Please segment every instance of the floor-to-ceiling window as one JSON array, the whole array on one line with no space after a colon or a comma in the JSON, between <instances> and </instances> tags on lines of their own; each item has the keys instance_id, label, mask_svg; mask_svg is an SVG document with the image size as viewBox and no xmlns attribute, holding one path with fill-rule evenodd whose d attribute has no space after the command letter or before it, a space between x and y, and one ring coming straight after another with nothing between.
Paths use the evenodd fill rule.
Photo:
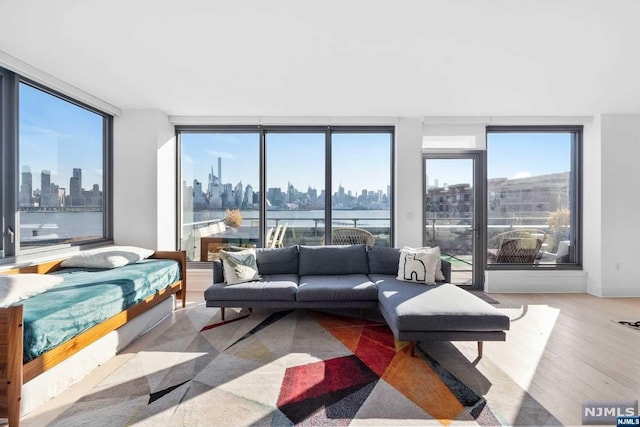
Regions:
<instances>
[{"instance_id":1,"label":"floor-to-ceiling window","mask_svg":"<svg viewBox=\"0 0 640 427\"><path fill-rule=\"evenodd\" d=\"M581 127L489 127L487 131L487 264L491 267L507 266L520 268L527 267L575 266L580 264L580 176Z\"/></svg>"},{"instance_id":2,"label":"floor-to-ceiling window","mask_svg":"<svg viewBox=\"0 0 640 427\"><path fill-rule=\"evenodd\" d=\"M182 232L181 237L181 247L188 252L189 260L209 260L220 249L226 249L231 246L242 247L257 245L260 239L260 134L254 131L204 130L193 130L180 133L181 199Z\"/></svg>"},{"instance_id":3,"label":"floor-to-ceiling window","mask_svg":"<svg viewBox=\"0 0 640 427\"><path fill-rule=\"evenodd\" d=\"M392 135L388 132L337 132L332 133L331 143L332 193L332 229L354 227L369 231L374 237L374 243L381 246L391 246L391 189Z\"/></svg>"},{"instance_id":4,"label":"floor-to-ceiling window","mask_svg":"<svg viewBox=\"0 0 640 427\"><path fill-rule=\"evenodd\" d=\"M203 126L199 127L177 126L180 151L180 179L181 247L192 261L211 260L220 249L258 246L277 247L296 245L321 245L331 242L331 230L335 228L361 229L371 234L374 244L390 246L392 241L392 175L393 129L388 127L294 127L274 126L237 127ZM241 224L233 224L234 218L241 218Z\"/></svg>"},{"instance_id":5,"label":"floor-to-ceiling window","mask_svg":"<svg viewBox=\"0 0 640 427\"><path fill-rule=\"evenodd\" d=\"M2 148L0 158L2 165L3 242L1 247L3 258L27 253L108 240L111 235L110 194L112 117L44 86L25 79L14 73L2 70L2 113L0 117L2 128Z\"/></svg>"},{"instance_id":6,"label":"floor-to-ceiling window","mask_svg":"<svg viewBox=\"0 0 640 427\"><path fill-rule=\"evenodd\" d=\"M303 132L267 131L265 135L266 195L266 239L265 246L279 247L297 244L310 245L320 245L325 232L325 189L326 167L326 133L317 131Z\"/></svg>"}]
</instances>

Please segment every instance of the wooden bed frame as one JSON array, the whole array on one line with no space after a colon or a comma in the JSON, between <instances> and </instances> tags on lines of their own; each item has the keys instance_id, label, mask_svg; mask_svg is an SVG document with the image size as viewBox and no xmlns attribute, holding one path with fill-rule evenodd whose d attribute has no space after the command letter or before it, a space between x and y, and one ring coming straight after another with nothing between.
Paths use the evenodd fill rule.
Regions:
<instances>
[{"instance_id":1,"label":"wooden bed frame","mask_svg":"<svg viewBox=\"0 0 640 427\"><path fill-rule=\"evenodd\" d=\"M23 305L16 305L0 309L0 418L8 418L10 427L19 427L22 384L27 382L73 355L163 301L175 294L182 302L182 308L186 303L186 251L156 251L150 258L177 260L180 264L182 279L175 282L168 287L97 325L55 348L28 362L23 365ZM1 274L35 273L44 274L59 270L63 259L2 271Z\"/></svg>"}]
</instances>

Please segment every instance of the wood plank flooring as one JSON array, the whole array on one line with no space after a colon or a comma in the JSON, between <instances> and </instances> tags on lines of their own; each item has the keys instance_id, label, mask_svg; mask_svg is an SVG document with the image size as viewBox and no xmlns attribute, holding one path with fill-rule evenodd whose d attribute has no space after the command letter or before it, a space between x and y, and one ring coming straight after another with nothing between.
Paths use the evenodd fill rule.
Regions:
<instances>
[{"instance_id":1,"label":"wood plank flooring","mask_svg":"<svg viewBox=\"0 0 640 427\"><path fill-rule=\"evenodd\" d=\"M467 367L454 355L461 352L470 362L475 360L475 346L471 343L433 343L423 348L467 384L485 396L491 407L496 408L511 425L546 425L545 421L536 419L535 408L539 405L549 410L555 419L546 420L550 424L581 425L581 402L590 400L613 401L640 400L640 332L613 322L615 320L640 320L640 298L602 298L581 294L490 294L501 303L496 307L509 308L513 319L521 312L521 318L513 320L506 342L485 343L484 357L471 368ZM523 391L529 394L526 400Z\"/></svg>"}]
</instances>

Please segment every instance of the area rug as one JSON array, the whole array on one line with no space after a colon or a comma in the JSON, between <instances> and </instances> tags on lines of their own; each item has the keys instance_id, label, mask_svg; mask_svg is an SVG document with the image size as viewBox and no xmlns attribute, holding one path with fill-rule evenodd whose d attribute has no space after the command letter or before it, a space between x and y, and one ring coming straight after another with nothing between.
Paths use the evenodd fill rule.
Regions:
<instances>
[{"instance_id":1,"label":"area rug","mask_svg":"<svg viewBox=\"0 0 640 427\"><path fill-rule=\"evenodd\" d=\"M488 403L431 358L419 351L412 358L408 343L397 341L385 323L330 313L302 310L281 311L255 310L249 315L245 312L231 314L226 322L211 317L211 310L195 310L150 342L144 340L128 349L129 359L49 424L53 426L219 426L256 425L260 426L435 425L501 425L500 417L489 408Z\"/></svg>"}]
</instances>

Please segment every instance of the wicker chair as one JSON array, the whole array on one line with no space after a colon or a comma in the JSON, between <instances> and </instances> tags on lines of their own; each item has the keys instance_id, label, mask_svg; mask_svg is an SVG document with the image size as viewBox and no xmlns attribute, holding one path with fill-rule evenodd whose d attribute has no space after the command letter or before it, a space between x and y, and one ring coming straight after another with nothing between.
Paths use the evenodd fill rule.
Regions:
<instances>
[{"instance_id":1,"label":"wicker chair","mask_svg":"<svg viewBox=\"0 0 640 427\"><path fill-rule=\"evenodd\" d=\"M499 234L489 241L488 260L495 263L512 263L531 264L535 262L540 252L542 245L547 237L544 231L536 229L519 229L512 230Z\"/></svg>"},{"instance_id":2,"label":"wicker chair","mask_svg":"<svg viewBox=\"0 0 640 427\"><path fill-rule=\"evenodd\" d=\"M373 246L375 240L373 235L369 231L354 227L340 227L336 228L332 228L331 235L331 245L341 245L364 244L368 246Z\"/></svg>"}]
</instances>

